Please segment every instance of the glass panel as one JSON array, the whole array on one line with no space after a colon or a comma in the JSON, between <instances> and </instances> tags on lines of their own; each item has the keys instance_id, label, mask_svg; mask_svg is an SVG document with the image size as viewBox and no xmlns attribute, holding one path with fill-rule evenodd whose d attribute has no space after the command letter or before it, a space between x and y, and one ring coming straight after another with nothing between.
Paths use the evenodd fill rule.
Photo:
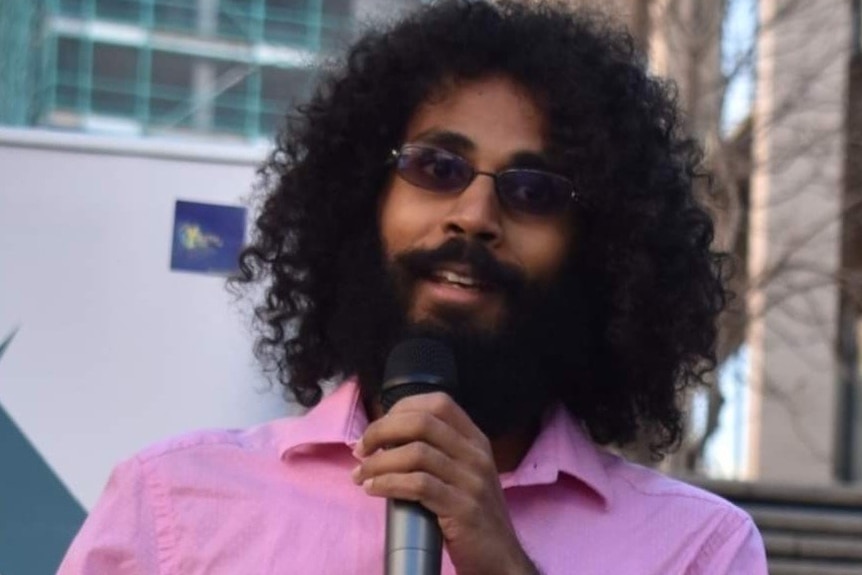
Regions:
<instances>
[{"instance_id":1,"label":"glass panel","mask_svg":"<svg viewBox=\"0 0 862 575\"><path fill-rule=\"evenodd\" d=\"M245 62L218 61L164 51L154 51L103 42L93 44L91 40L58 37L56 57L57 75L55 94L57 109L134 118L139 114L157 131L173 129L211 131L251 137L273 133L283 125L284 114L290 106L306 99L311 89L313 73L305 69L259 68L251 75ZM223 39L254 43L264 41L279 45L314 48L319 31L323 49L343 46L351 37L354 0L56 0L54 5L62 14L72 17L95 17L108 21L138 25L148 24L151 15L153 28L186 35L217 34ZM81 70L82 63L89 67L92 52L92 70ZM149 78L140 78L140 72L148 72ZM148 100L143 108L139 94Z\"/></svg>"},{"instance_id":2,"label":"glass panel","mask_svg":"<svg viewBox=\"0 0 862 575\"><path fill-rule=\"evenodd\" d=\"M59 5L59 11L62 15L80 17L83 16L85 0L60 0Z\"/></svg>"},{"instance_id":3,"label":"glass panel","mask_svg":"<svg viewBox=\"0 0 862 575\"><path fill-rule=\"evenodd\" d=\"M233 38L237 38L250 40L255 36L254 32L255 26L252 16L248 7L241 2L236 2L232 0L221 0L219 3L217 28L219 35Z\"/></svg>"},{"instance_id":4,"label":"glass panel","mask_svg":"<svg viewBox=\"0 0 862 575\"><path fill-rule=\"evenodd\" d=\"M155 25L160 28L176 30L195 31L197 26L197 0L156 0L154 10Z\"/></svg>"},{"instance_id":5,"label":"glass panel","mask_svg":"<svg viewBox=\"0 0 862 575\"><path fill-rule=\"evenodd\" d=\"M81 82L80 73L80 54L82 47L82 42L77 39L60 37L57 41L57 53L56 57L57 67L57 78L56 103L58 108L77 108L79 101L79 94Z\"/></svg>"},{"instance_id":6,"label":"glass panel","mask_svg":"<svg viewBox=\"0 0 862 575\"><path fill-rule=\"evenodd\" d=\"M215 98L214 120L214 127L216 131L225 131L235 133L242 133L246 131L246 116L248 112L246 96L249 90L248 71L246 66L220 62L217 66L217 76L216 83L219 89L229 86L221 91Z\"/></svg>"},{"instance_id":7,"label":"glass panel","mask_svg":"<svg viewBox=\"0 0 862 575\"><path fill-rule=\"evenodd\" d=\"M322 0L322 14L320 36L320 47L327 50L340 49L347 45L352 36L352 0Z\"/></svg>"},{"instance_id":8,"label":"glass panel","mask_svg":"<svg viewBox=\"0 0 862 575\"><path fill-rule=\"evenodd\" d=\"M139 0L96 0L95 4L96 8L96 17L103 19L133 23L138 23L141 15L141 8Z\"/></svg>"},{"instance_id":9,"label":"glass panel","mask_svg":"<svg viewBox=\"0 0 862 575\"><path fill-rule=\"evenodd\" d=\"M191 124L190 112L192 107L192 70L193 60L189 56L158 51L154 51L152 55L151 68L151 83L150 120L152 124L167 126L187 126Z\"/></svg>"},{"instance_id":10,"label":"glass panel","mask_svg":"<svg viewBox=\"0 0 862 575\"><path fill-rule=\"evenodd\" d=\"M264 36L267 41L280 44L304 45L308 44L309 24L310 13L307 0L266 0L266 17L264 27Z\"/></svg>"},{"instance_id":11,"label":"glass panel","mask_svg":"<svg viewBox=\"0 0 862 575\"><path fill-rule=\"evenodd\" d=\"M261 96L259 124L260 134L270 134L276 132L284 126L284 116L287 111L297 104L307 100L312 85L313 73L306 69L285 69L268 67L263 69L262 74Z\"/></svg>"},{"instance_id":12,"label":"glass panel","mask_svg":"<svg viewBox=\"0 0 862 575\"><path fill-rule=\"evenodd\" d=\"M138 50L134 48L107 44L95 43L93 54L93 78L92 109L98 113L114 115L133 116L135 111L135 102L138 54Z\"/></svg>"}]
</instances>

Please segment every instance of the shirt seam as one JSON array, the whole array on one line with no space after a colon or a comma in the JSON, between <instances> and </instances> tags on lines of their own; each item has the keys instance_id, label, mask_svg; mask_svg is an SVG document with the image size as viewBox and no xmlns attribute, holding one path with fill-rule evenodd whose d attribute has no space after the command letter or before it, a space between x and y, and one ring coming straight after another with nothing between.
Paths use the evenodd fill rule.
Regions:
<instances>
[{"instance_id":1,"label":"shirt seam","mask_svg":"<svg viewBox=\"0 0 862 575\"><path fill-rule=\"evenodd\" d=\"M174 567L174 563L176 543L176 536L172 534L173 530L170 524L170 519L173 515L173 510L162 484L152 473L148 473L146 461L138 457L134 457L138 464L143 481L145 493L149 492L152 503L151 508L156 540L156 563L159 574L180 573Z\"/></svg>"},{"instance_id":2,"label":"shirt seam","mask_svg":"<svg viewBox=\"0 0 862 575\"><path fill-rule=\"evenodd\" d=\"M714 495L707 494L676 492L669 492L659 493L647 491L638 486L638 484L627 477L619 474L619 478L640 494L645 496L667 498L667 497L691 499L712 505L712 506L725 511L729 510L736 511L736 508L731 505L724 500ZM735 515L742 515L740 513Z\"/></svg>"},{"instance_id":3,"label":"shirt seam","mask_svg":"<svg viewBox=\"0 0 862 575\"><path fill-rule=\"evenodd\" d=\"M188 437L183 438L180 443L169 442L163 445L151 447L136 455L136 458L143 466L148 464L184 451L206 447L234 447L243 450L247 448L233 438L221 437L215 437L202 434L211 432L209 430L201 431L201 436L192 438Z\"/></svg>"},{"instance_id":4,"label":"shirt seam","mask_svg":"<svg viewBox=\"0 0 862 575\"><path fill-rule=\"evenodd\" d=\"M750 520L746 517L739 514L727 514L723 520L721 525L704 543L698 551L695 559L686 571L686 575L695 575L701 571L701 568L707 560L711 559L715 556L715 552L719 549L747 524ZM722 529L725 524L735 519L739 520L737 524L726 529Z\"/></svg>"}]
</instances>

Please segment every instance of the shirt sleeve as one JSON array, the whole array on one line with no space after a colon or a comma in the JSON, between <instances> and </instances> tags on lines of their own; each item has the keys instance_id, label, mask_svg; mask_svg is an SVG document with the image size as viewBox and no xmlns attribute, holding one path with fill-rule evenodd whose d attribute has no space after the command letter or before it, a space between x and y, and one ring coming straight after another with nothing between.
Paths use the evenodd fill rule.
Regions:
<instances>
[{"instance_id":1,"label":"shirt sleeve","mask_svg":"<svg viewBox=\"0 0 862 575\"><path fill-rule=\"evenodd\" d=\"M153 575L165 573L160 563L165 552L164 545L159 545L159 531L157 527L158 509L153 503L153 496L140 462L133 458L117 466L113 471L102 495L73 541L60 566L57 575Z\"/></svg>"},{"instance_id":2,"label":"shirt sleeve","mask_svg":"<svg viewBox=\"0 0 862 575\"><path fill-rule=\"evenodd\" d=\"M750 517L746 516L740 521L738 516L732 526L725 529L717 530L708 544L704 548L687 575L768 575L766 555L763 541L759 532Z\"/></svg>"}]
</instances>

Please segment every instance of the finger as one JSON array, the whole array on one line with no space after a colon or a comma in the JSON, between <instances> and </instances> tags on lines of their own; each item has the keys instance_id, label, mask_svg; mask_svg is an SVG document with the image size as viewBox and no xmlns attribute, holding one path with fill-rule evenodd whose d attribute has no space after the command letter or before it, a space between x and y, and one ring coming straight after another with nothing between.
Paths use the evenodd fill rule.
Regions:
<instances>
[{"instance_id":1,"label":"finger","mask_svg":"<svg viewBox=\"0 0 862 575\"><path fill-rule=\"evenodd\" d=\"M363 484L363 489L370 495L380 497L418 502L435 514L442 517L452 516L456 513L462 497L450 486L429 474L418 471L404 474L392 473L368 479Z\"/></svg>"},{"instance_id":2,"label":"finger","mask_svg":"<svg viewBox=\"0 0 862 575\"><path fill-rule=\"evenodd\" d=\"M356 448L356 455L361 458L369 455L381 449L417 441L427 443L443 451L451 457L456 458L463 452L467 439L459 433L454 428L431 413L422 411L412 412L391 412L369 424Z\"/></svg>"},{"instance_id":3,"label":"finger","mask_svg":"<svg viewBox=\"0 0 862 575\"><path fill-rule=\"evenodd\" d=\"M415 443L440 452L441 456L447 458L447 469L439 470L443 460L434 459L434 468L423 468L446 479L450 484L457 484L467 489L474 485L469 481L474 475L480 477L496 476L497 470L490 445L483 435L472 439L466 438L445 422L441 421L434 415L424 411L407 412L403 413L391 413L370 424L354 452L361 461L371 457L378 457L382 451L393 451L400 446L408 446ZM428 452L418 452L425 447L413 446L409 452L397 451L399 455L407 455L417 458ZM383 460L389 464L396 464L393 459L387 457ZM392 471L411 471L412 469L401 467ZM418 463L414 461L405 464Z\"/></svg>"},{"instance_id":4,"label":"finger","mask_svg":"<svg viewBox=\"0 0 862 575\"><path fill-rule=\"evenodd\" d=\"M455 401L451 396L442 392L434 392L405 397L394 404L389 413L403 413L420 411L434 414L439 419L446 422L467 438L484 437L484 435L472 421L466 413Z\"/></svg>"},{"instance_id":5,"label":"finger","mask_svg":"<svg viewBox=\"0 0 862 575\"><path fill-rule=\"evenodd\" d=\"M452 459L436 448L426 443L420 442L412 442L401 446L379 451L362 461L354 470L352 475L355 483L360 484L369 478L394 473L407 473L419 471L425 472L439 479L444 483L453 485L459 482L459 475L464 476L469 474Z\"/></svg>"}]
</instances>

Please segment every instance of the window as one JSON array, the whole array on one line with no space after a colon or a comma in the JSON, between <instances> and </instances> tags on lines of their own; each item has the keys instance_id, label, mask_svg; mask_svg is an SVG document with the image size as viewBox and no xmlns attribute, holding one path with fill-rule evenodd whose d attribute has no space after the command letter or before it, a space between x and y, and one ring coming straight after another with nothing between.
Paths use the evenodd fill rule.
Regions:
<instances>
[{"instance_id":1,"label":"window","mask_svg":"<svg viewBox=\"0 0 862 575\"><path fill-rule=\"evenodd\" d=\"M57 43L57 52L56 56L57 68L56 93L56 104L58 108L78 110L82 105L82 98L80 77L81 73L81 61L82 41L74 38L59 37Z\"/></svg>"},{"instance_id":2,"label":"window","mask_svg":"<svg viewBox=\"0 0 862 575\"><path fill-rule=\"evenodd\" d=\"M265 40L272 43L305 46L309 46L316 41L317 30L311 26L311 21L318 16L310 12L309 0L266 0L266 17L264 31Z\"/></svg>"},{"instance_id":3,"label":"window","mask_svg":"<svg viewBox=\"0 0 862 575\"><path fill-rule=\"evenodd\" d=\"M155 27L169 30L192 31L196 31L198 14L197 9L198 0L156 0L154 7L154 23Z\"/></svg>"},{"instance_id":4,"label":"window","mask_svg":"<svg viewBox=\"0 0 862 575\"><path fill-rule=\"evenodd\" d=\"M327 50L344 48L351 36L352 8L352 0L322 0L322 14L320 34L320 47Z\"/></svg>"},{"instance_id":5,"label":"window","mask_svg":"<svg viewBox=\"0 0 862 575\"><path fill-rule=\"evenodd\" d=\"M97 18L127 23L133 23L137 24L141 18L141 2L138 0L95 0L95 13Z\"/></svg>"},{"instance_id":6,"label":"window","mask_svg":"<svg viewBox=\"0 0 862 575\"><path fill-rule=\"evenodd\" d=\"M314 74L310 69L272 65L271 59L278 50L255 52L247 45L265 42L271 45L314 50L344 45L351 33L353 0L55 0L47 4L47 15L79 19L78 26L57 26L62 21L49 18L47 31L53 55L44 60L57 67L45 73L52 90L46 117L48 121L71 126L124 125L130 122L87 122L89 115L131 120L146 131L167 132L175 130L218 133L252 139L271 134L281 128L286 110L308 98ZM87 27L88 22L93 20L138 27L135 34L116 26ZM190 40L200 35L209 35L217 50L210 55L206 45ZM255 62L259 53L266 57L267 67ZM157 32L144 41L150 28Z\"/></svg>"},{"instance_id":7,"label":"window","mask_svg":"<svg viewBox=\"0 0 862 575\"><path fill-rule=\"evenodd\" d=\"M242 2L235 0L220 0L217 17L217 26L218 34L226 37L251 41L257 37L257 28L253 13L249 6Z\"/></svg>"},{"instance_id":8,"label":"window","mask_svg":"<svg viewBox=\"0 0 862 575\"><path fill-rule=\"evenodd\" d=\"M152 55L151 70L151 84L149 108L150 121L153 125L169 127L190 125L191 118L189 113L193 104L192 73L193 59L189 56L159 51L154 51Z\"/></svg>"},{"instance_id":9,"label":"window","mask_svg":"<svg viewBox=\"0 0 862 575\"><path fill-rule=\"evenodd\" d=\"M98 113L112 115L133 116L135 112L135 106L137 90L138 52L137 48L98 43L94 43L93 48L92 110Z\"/></svg>"},{"instance_id":10,"label":"window","mask_svg":"<svg viewBox=\"0 0 862 575\"><path fill-rule=\"evenodd\" d=\"M264 134L272 134L283 127L285 113L294 105L307 99L310 91L312 76L312 71L305 69L287 69L267 67L262 70L261 94L259 124L259 133Z\"/></svg>"},{"instance_id":11,"label":"window","mask_svg":"<svg viewBox=\"0 0 862 575\"><path fill-rule=\"evenodd\" d=\"M217 63L216 68L216 89L213 125L216 131L236 133L246 133L251 126L247 123L253 110L249 110L250 104L256 106L256 102L249 102L249 95L253 82L258 80L257 76L258 72L249 70L248 66L231 63Z\"/></svg>"},{"instance_id":12,"label":"window","mask_svg":"<svg viewBox=\"0 0 862 575\"><path fill-rule=\"evenodd\" d=\"M65 16L80 17L84 16L84 8L85 0L59 0L59 13Z\"/></svg>"}]
</instances>

